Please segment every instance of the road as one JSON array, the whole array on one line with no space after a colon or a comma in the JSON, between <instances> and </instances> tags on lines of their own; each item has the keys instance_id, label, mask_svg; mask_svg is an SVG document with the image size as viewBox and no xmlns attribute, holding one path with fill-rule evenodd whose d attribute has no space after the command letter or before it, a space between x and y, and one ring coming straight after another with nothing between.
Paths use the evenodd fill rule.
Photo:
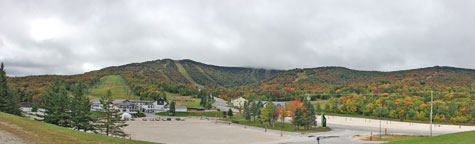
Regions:
<instances>
[{"instance_id":1,"label":"road","mask_svg":"<svg viewBox=\"0 0 475 144\"><path fill-rule=\"evenodd\" d=\"M216 107L216 108L221 110L222 111L228 111L229 109L230 108L231 108L233 112L239 112L239 110L234 108L232 108L226 103L228 102L220 98L216 97L214 97L215 103L212 104L212 106Z\"/></svg>"},{"instance_id":2,"label":"road","mask_svg":"<svg viewBox=\"0 0 475 144\"><path fill-rule=\"evenodd\" d=\"M372 131L374 136L378 136L379 132L379 120L375 119L358 118L335 116L327 116L327 126L331 128L333 131L325 132L304 134L291 132L282 132L285 138L277 141L268 142L265 144L316 144L316 137L320 137L320 143L323 144L327 143L338 144L344 144L353 143L357 144L364 143L380 143L378 142L358 141L352 137L356 135L369 135ZM388 133L392 133L412 135L429 135L429 125L416 123L405 122L385 121L381 121L382 133L388 128ZM458 132L475 130L475 126L467 126L447 125L437 125L439 124L433 126L433 135L438 135ZM253 129L258 131L265 132L264 128L253 127L247 126L248 129ZM267 130L268 133L280 134L281 131L277 130ZM230 125L243 128L245 126L238 124L232 124ZM285 121L290 123L290 118ZM318 117L316 121L320 121L320 117Z\"/></svg>"},{"instance_id":3,"label":"road","mask_svg":"<svg viewBox=\"0 0 475 144\"><path fill-rule=\"evenodd\" d=\"M315 143L318 136L323 137L331 137L329 138L321 139L319 143L333 143L337 144L358 143L371 143L366 141L359 141L352 138L353 136L358 135L369 135L372 131L374 136L378 136L380 129L380 121L376 119L359 118L336 116L326 116L327 120L327 126L331 128L333 131L317 133L309 134L292 134L295 135L301 135L299 140L290 141L284 143L295 144L306 144ZM381 123L381 132L384 133L386 127L389 133L393 133L412 135L430 135L430 125L428 124L405 122L390 121L382 120ZM433 135L437 135L446 134L465 131L471 131L475 130L475 126L442 125L437 124L433 126ZM317 116L317 122L320 122L320 116ZM290 118L285 121L289 122Z\"/></svg>"}]
</instances>

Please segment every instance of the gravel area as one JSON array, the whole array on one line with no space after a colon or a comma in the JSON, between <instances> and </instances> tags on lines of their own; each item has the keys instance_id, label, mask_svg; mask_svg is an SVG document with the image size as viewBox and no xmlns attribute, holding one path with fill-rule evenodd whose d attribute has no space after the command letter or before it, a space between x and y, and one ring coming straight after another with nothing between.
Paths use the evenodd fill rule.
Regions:
<instances>
[{"instance_id":1,"label":"gravel area","mask_svg":"<svg viewBox=\"0 0 475 144\"><path fill-rule=\"evenodd\" d=\"M184 143L193 144L224 144L259 143L266 143L288 139L288 137L280 137L280 134L272 133L266 133L262 131L253 129L244 129L243 127L239 127L222 123L216 123L212 120L201 120L196 117L190 118L186 117L185 121L177 121L174 119L171 121L142 121L141 119L137 119L134 121L127 121L128 126L124 128L125 133L131 134L131 139L172 144L180 144Z\"/></svg>"}]
</instances>

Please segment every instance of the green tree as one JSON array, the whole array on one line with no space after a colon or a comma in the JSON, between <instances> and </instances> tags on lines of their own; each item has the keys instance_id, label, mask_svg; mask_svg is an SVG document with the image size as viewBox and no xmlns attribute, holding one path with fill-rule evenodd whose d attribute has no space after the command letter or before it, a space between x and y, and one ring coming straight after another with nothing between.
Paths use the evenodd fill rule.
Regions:
<instances>
[{"instance_id":1,"label":"green tree","mask_svg":"<svg viewBox=\"0 0 475 144\"><path fill-rule=\"evenodd\" d=\"M244 104L243 112L244 118L250 122L251 116L251 111L249 105L250 104L246 101Z\"/></svg>"},{"instance_id":2,"label":"green tree","mask_svg":"<svg viewBox=\"0 0 475 144\"><path fill-rule=\"evenodd\" d=\"M262 122L268 122L269 125L273 124L273 120L275 119L275 115L274 114L277 110L275 106L272 102L267 102L266 106L262 108L261 109L261 114L260 118Z\"/></svg>"},{"instance_id":3,"label":"green tree","mask_svg":"<svg viewBox=\"0 0 475 144\"><path fill-rule=\"evenodd\" d=\"M231 117L233 116L233 112L232 111L230 107L227 113L228 116Z\"/></svg>"},{"instance_id":4,"label":"green tree","mask_svg":"<svg viewBox=\"0 0 475 144\"><path fill-rule=\"evenodd\" d=\"M1 63L0 72L0 111L13 114L18 113L19 109L17 111L15 108L16 104L18 103L13 92L9 90L7 83L7 79L5 70L4 69L4 65L5 64Z\"/></svg>"},{"instance_id":5,"label":"green tree","mask_svg":"<svg viewBox=\"0 0 475 144\"><path fill-rule=\"evenodd\" d=\"M169 115L172 116L176 115L175 114L176 108L175 109L176 104L175 101L172 101L170 105L169 111Z\"/></svg>"},{"instance_id":6,"label":"green tree","mask_svg":"<svg viewBox=\"0 0 475 144\"><path fill-rule=\"evenodd\" d=\"M292 125L293 124L295 125L297 130L299 130L299 127L305 122L303 109L299 108L297 108L294 115L295 115L295 117L292 121Z\"/></svg>"},{"instance_id":7,"label":"green tree","mask_svg":"<svg viewBox=\"0 0 475 144\"><path fill-rule=\"evenodd\" d=\"M255 121L258 113L258 109L259 109L257 105L258 104L252 101L251 104L250 108L250 112L254 120L255 123Z\"/></svg>"},{"instance_id":8,"label":"green tree","mask_svg":"<svg viewBox=\"0 0 475 144\"><path fill-rule=\"evenodd\" d=\"M94 129L93 128L93 126L89 123L94 120L93 119L90 110L91 105L88 97L85 93L84 90L86 87L82 82L78 82L74 87L73 92L73 98L71 103L71 107L72 125L74 129L78 130L82 129L85 131Z\"/></svg>"},{"instance_id":9,"label":"green tree","mask_svg":"<svg viewBox=\"0 0 475 144\"><path fill-rule=\"evenodd\" d=\"M44 119L45 122L65 127L70 127L71 121L71 116L70 107L71 105L70 98L64 84L58 79L56 79L52 84L47 87L46 94L42 95L42 102L41 107L45 110Z\"/></svg>"},{"instance_id":10,"label":"green tree","mask_svg":"<svg viewBox=\"0 0 475 144\"><path fill-rule=\"evenodd\" d=\"M317 103L316 106L316 112L318 113L323 112L321 107L320 103Z\"/></svg>"},{"instance_id":11,"label":"green tree","mask_svg":"<svg viewBox=\"0 0 475 144\"><path fill-rule=\"evenodd\" d=\"M306 101L305 104L306 109L305 114L305 123L306 127L304 128L309 129L310 129L311 126L316 124L316 118L315 116L316 114L314 106L309 102L311 101Z\"/></svg>"},{"instance_id":12,"label":"green tree","mask_svg":"<svg viewBox=\"0 0 475 144\"><path fill-rule=\"evenodd\" d=\"M128 126L126 125L124 120L121 120L120 113L120 111L115 109L112 102L113 101L110 90L108 90L107 95L103 97L102 96L100 101L103 107L102 112L101 110L97 121L96 127L100 132L105 133L108 137L109 135L110 134L114 134L113 135L125 137L127 135L122 131L122 127Z\"/></svg>"}]
</instances>

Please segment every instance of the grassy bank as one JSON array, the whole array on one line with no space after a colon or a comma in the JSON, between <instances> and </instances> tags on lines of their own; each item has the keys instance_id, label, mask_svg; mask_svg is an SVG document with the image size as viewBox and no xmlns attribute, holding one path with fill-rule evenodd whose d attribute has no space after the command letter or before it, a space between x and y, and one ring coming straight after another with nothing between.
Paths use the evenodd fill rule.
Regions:
<instances>
[{"instance_id":1,"label":"grassy bank","mask_svg":"<svg viewBox=\"0 0 475 144\"><path fill-rule=\"evenodd\" d=\"M218 117L222 117L223 116L222 112L177 112L176 111L175 116L198 116L215 117L217 115ZM167 112L159 112L161 113L156 113L156 115L165 116L169 116L169 113Z\"/></svg>"},{"instance_id":2,"label":"grassy bank","mask_svg":"<svg viewBox=\"0 0 475 144\"><path fill-rule=\"evenodd\" d=\"M470 131L468 132L462 132L437 136L429 137L424 137L412 138L405 140L395 141L387 143L390 144L473 144L475 141L475 131Z\"/></svg>"},{"instance_id":3,"label":"grassy bank","mask_svg":"<svg viewBox=\"0 0 475 144\"><path fill-rule=\"evenodd\" d=\"M135 100L140 98L139 97L134 95L133 93L128 86L125 81L121 76L115 75L109 75L111 76L106 76L102 78L99 84L95 86L88 90L90 97L90 99L98 98L102 97L106 95L108 90L110 89L112 93L112 98L115 99L131 99Z\"/></svg>"},{"instance_id":4,"label":"grassy bank","mask_svg":"<svg viewBox=\"0 0 475 144\"><path fill-rule=\"evenodd\" d=\"M297 130L295 125L288 123L276 122L274 123L274 127L267 122L263 123L261 123L257 120L252 120L250 121L245 119L241 116L238 114L236 114L232 117L223 118L220 120L229 121L237 121L240 123L238 124L243 124L256 127L266 128L274 130L281 130L291 132L310 133L321 132L330 131L331 129L327 127L328 128L322 128L318 127L307 130L304 130L303 127L300 127L299 130Z\"/></svg>"},{"instance_id":5,"label":"grassy bank","mask_svg":"<svg viewBox=\"0 0 475 144\"><path fill-rule=\"evenodd\" d=\"M190 108L204 108L204 107L200 105L201 99L197 98L193 98L190 96L184 96L177 94L166 92L167 98L167 100L171 101L174 100L178 106L179 105L184 106Z\"/></svg>"},{"instance_id":6,"label":"grassy bank","mask_svg":"<svg viewBox=\"0 0 475 144\"><path fill-rule=\"evenodd\" d=\"M377 135L373 135L372 140L373 141L392 141L405 140L415 138L426 137L428 136L419 136L413 135L415 136L409 135L395 135L389 134L380 136L378 133ZM369 136L365 136L362 140L366 141L370 141L370 137Z\"/></svg>"},{"instance_id":7,"label":"grassy bank","mask_svg":"<svg viewBox=\"0 0 475 144\"><path fill-rule=\"evenodd\" d=\"M152 143L150 142L138 141L112 137L108 136L81 132L66 128L38 121L31 120L27 118L8 114L0 112L0 130L6 131L26 140L37 143L58 144L65 144L72 143L87 144L91 143L114 144L141 144Z\"/></svg>"}]
</instances>

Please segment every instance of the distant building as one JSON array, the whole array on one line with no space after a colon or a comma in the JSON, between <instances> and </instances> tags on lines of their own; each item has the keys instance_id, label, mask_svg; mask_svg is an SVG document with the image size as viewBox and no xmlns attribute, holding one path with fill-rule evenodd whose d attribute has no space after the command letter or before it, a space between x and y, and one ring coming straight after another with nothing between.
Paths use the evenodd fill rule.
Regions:
<instances>
[{"instance_id":1,"label":"distant building","mask_svg":"<svg viewBox=\"0 0 475 144\"><path fill-rule=\"evenodd\" d=\"M272 101L272 102L276 107L277 108L282 107L286 107L286 102ZM264 107L266 106L267 102L268 101L261 101ZM258 102L259 101L255 101L256 105Z\"/></svg>"},{"instance_id":2,"label":"distant building","mask_svg":"<svg viewBox=\"0 0 475 144\"><path fill-rule=\"evenodd\" d=\"M240 108L244 107L245 102L249 101L241 97L238 98L233 100L231 100L231 104L235 107L242 107Z\"/></svg>"},{"instance_id":3,"label":"distant building","mask_svg":"<svg viewBox=\"0 0 475 144\"><path fill-rule=\"evenodd\" d=\"M128 113L132 115L134 115L140 112L147 113L152 113L166 111L165 106L169 104L163 99L158 99L160 100L153 101L133 100L114 100L112 105L111 106L123 113ZM99 99L95 99L91 101L91 111L100 111L103 109Z\"/></svg>"}]
</instances>

